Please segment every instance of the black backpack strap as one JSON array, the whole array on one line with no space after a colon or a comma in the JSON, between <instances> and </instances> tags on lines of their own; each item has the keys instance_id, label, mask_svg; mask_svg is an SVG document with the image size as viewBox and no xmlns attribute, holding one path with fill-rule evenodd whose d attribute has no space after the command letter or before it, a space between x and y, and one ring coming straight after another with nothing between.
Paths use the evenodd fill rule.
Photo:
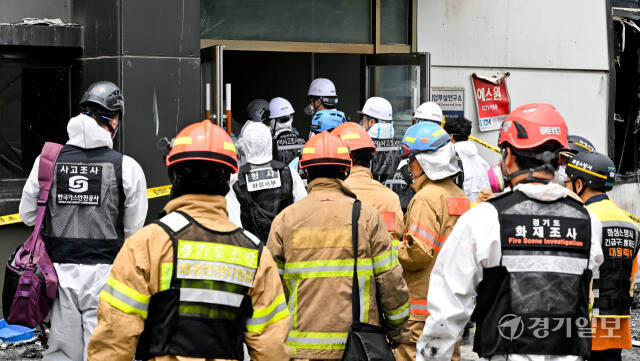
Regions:
<instances>
[{"instance_id":1,"label":"black backpack strap","mask_svg":"<svg viewBox=\"0 0 640 361\"><path fill-rule=\"evenodd\" d=\"M357 271L358 247L358 223L360 215L361 206L361 202L356 199L353 204L352 215L352 238L354 258L354 268L353 272L352 293L352 314L353 322L359 321L360 312L359 305L359 289Z\"/></svg>"}]
</instances>

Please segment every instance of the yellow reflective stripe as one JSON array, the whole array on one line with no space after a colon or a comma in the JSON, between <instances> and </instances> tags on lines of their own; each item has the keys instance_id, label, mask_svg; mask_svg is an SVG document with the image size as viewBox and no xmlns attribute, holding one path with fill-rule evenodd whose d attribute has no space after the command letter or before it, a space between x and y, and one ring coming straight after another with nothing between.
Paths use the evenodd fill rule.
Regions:
<instances>
[{"instance_id":1,"label":"yellow reflective stripe","mask_svg":"<svg viewBox=\"0 0 640 361\"><path fill-rule=\"evenodd\" d=\"M363 320L364 324L369 322L369 312L370 290L370 285L371 277L365 277L363 297L362 296L363 300L362 306L364 311Z\"/></svg>"},{"instance_id":2,"label":"yellow reflective stripe","mask_svg":"<svg viewBox=\"0 0 640 361\"><path fill-rule=\"evenodd\" d=\"M171 263L162 263L161 266L161 272L160 287L159 291L161 291L169 289L173 270L173 264Z\"/></svg>"},{"instance_id":3,"label":"yellow reflective stripe","mask_svg":"<svg viewBox=\"0 0 640 361\"><path fill-rule=\"evenodd\" d=\"M280 276L282 276L284 272L284 264L280 263L276 261L274 261L275 264L278 270L278 274L279 272Z\"/></svg>"},{"instance_id":4,"label":"yellow reflective stripe","mask_svg":"<svg viewBox=\"0 0 640 361\"><path fill-rule=\"evenodd\" d=\"M179 259L186 259L230 263L257 269L258 259L258 250L224 244L209 242L204 242L184 240L179 240L177 255Z\"/></svg>"},{"instance_id":5,"label":"yellow reflective stripe","mask_svg":"<svg viewBox=\"0 0 640 361\"><path fill-rule=\"evenodd\" d=\"M150 297L145 295L130 287L118 281L114 277L109 276L107 280L106 284L112 287L118 291L131 298L138 302L148 305Z\"/></svg>"},{"instance_id":6,"label":"yellow reflective stripe","mask_svg":"<svg viewBox=\"0 0 640 361\"><path fill-rule=\"evenodd\" d=\"M323 260L285 263L284 272L283 278L287 279L296 278L313 278L336 277L348 277L352 276L354 263L353 259L342 259L340 260ZM369 276L373 275L372 259L358 259L358 276Z\"/></svg>"},{"instance_id":7,"label":"yellow reflective stripe","mask_svg":"<svg viewBox=\"0 0 640 361\"><path fill-rule=\"evenodd\" d=\"M351 259L339 259L337 260L321 260L311 261L293 262L289 262L284 265L284 269L305 268L313 267L334 266L353 266L355 260ZM372 264L372 259L358 259L358 265L366 266Z\"/></svg>"},{"instance_id":8,"label":"yellow reflective stripe","mask_svg":"<svg viewBox=\"0 0 640 361\"><path fill-rule=\"evenodd\" d=\"M374 257L373 260L373 271L375 275L393 268L398 264L398 260L393 250L394 249L390 250Z\"/></svg>"},{"instance_id":9,"label":"yellow reflective stripe","mask_svg":"<svg viewBox=\"0 0 640 361\"><path fill-rule=\"evenodd\" d=\"M303 148L302 154L315 154L315 148L313 147L307 147Z\"/></svg>"},{"instance_id":10,"label":"yellow reflective stripe","mask_svg":"<svg viewBox=\"0 0 640 361\"><path fill-rule=\"evenodd\" d=\"M337 154L345 154L349 153L349 149L346 147L338 147L337 150Z\"/></svg>"},{"instance_id":11,"label":"yellow reflective stripe","mask_svg":"<svg viewBox=\"0 0 640 361\"><path fill-rule=\"evenodd\" d=\"M174 139L173 146L182 145L191 145L192 143L192 137L178 137Z\"/></svg>"},{"instance_id":12,"label":"yellow reflective stripe","mask_svg":"<svg viewBox=\"0 0 640 361\"><path fill-rule=\"evenodd\" d=\"M281 294L275 298L271 305L264 309L254 309L252 317L247 322L247 331L258 333L261 332L269 325L285 318L289 315L286 300L284 294Z\"/></svg>"},{"instance_id":13,"label":"yellow reflective stripe","mask_svg":"<svg viewBox=\"0 0 640 361\"><path fill-rule=\"evenodd\" d=\"M404 141L411 143L414 143L416 140L416 138L408 136L405 136L404 139Z\"/></svg>"},{"instance_id":14,"label":"yellow reflective stripe","mask_svg":"<svg viewBox=\"0 0 640 361\"><path fill-rule=\"evenodd\" d=\"M356 133L348 133L350 134L345 134L340 137L343 140L360 139L360 135Z\"/></svg>"},{"instance_id":15,"label":"yellow reflective stripe","mask_svg":"<svg viewBox=\"0 0 640 361\"><path fill-rule=\"evenodd\" d=\"M141 309L133 306L119 299L115 296L105 290L101 290L99 298L103 300L108 303L115 308L125 313L130 314L136 314L140 316L144 319L148 318L147 317L147 309Z\"/></svg>"},{"instance_id":16,"label":"yellow reflective stripe","mask_svg":"<svg viewBox=\"0 0 640 361\"><path fill-rule=\"evenodd\" d=\"M302 332L291 330L289 333L286 344L291 347L309 349L339 350L343 350L345 346L348 333L336 332Z\"/></svg>"},{"instance_id":17,"label":"yellow reflective stripe","mask_svg":"<svg viewBox=\"0 0 640 361\"><path fill-rule=\"evenodd\" d=\"M410 311L410 303L408 300L405 304L394 310L389 311L385 313L386 318L389 323L394 325L402 323L408 319Z\"/></svg>"},{"instance_id":18,"label":"yellow reflective stripe","mask_svg":"<svg viewBox=\"0 0 640 361\"><path fill-rule=\"evenodd\" d=\"M606 180L607 178L606 176L593 172L589 170L575 165L571 163L568 163L567 166L577 169L586 173Z\"/></svg>"},{"instance_id":19,"label":"yellow reflective stripe","mask_svg":"<svg viewBox=\"0 0 640 361\"><path fill-rule=\"evenodd\" d=\"M597 318L630 318L630 315L593 315L590 317Z\"/></svg>"},{"instance_id":20,"label":"yellow reflective stripe","mask_svg":"<svg viewBox=\"0 0 640 361\"><path fill-rule=\"evenodd\" d=\"M237 151L235 145L231 142L229 142L225 141L223 146L225 150L229 150L235 152L233 153L237 153Z\"/></svg>"},{"instance_id":21,"label":"yellow reflective stripe","mask_svg":"<svg viewBox=\"0 0 640 361\"><path fill-rule=\"evenodd\" d=\"M446 132L442 129L440 129L438 130L433 133L432 132L432 137L436 137Z\"/></svg>"}]
</instances>

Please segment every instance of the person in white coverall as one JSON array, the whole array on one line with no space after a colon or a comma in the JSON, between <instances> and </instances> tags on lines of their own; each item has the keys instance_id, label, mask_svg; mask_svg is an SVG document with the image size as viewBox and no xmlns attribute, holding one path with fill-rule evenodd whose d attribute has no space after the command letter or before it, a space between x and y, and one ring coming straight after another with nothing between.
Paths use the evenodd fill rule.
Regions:
<instances>
[{"instance_id":1,"label":"person in white coverall","mask_svg":"<svg viewBox=\"0 0 640 361\"><path fill-rule=\"evenodd\" d=\"M489 165L479 154L475 144L468 139L471 132L471 120L460 117L448 120L444 124L444 128L451 137L456 152L462 161L464 173L463 190L472 203L475 203L480 192L484 189L490 190L491 189L488 177Z\"/></svg>"},{"instance_id":2,"label":"person in white coverall","mask_svg":"<svg viewBox=\"0 0 640 361\"><path fill-rule=\"evenodd\" d=\"M487 202L480 203L459 218L441 251L431 274L427 304L429 315L417 344L417 360L449 360L456 342L470 318L477 323L473 350L483 359L519 361L580 361L589 357L591 348L589 313L589 287L591 276L603 261L600 221L562 186L552 182L557 165L558 151L567 145L567 130L564 120L553 106L546 104L528 104L515 109L505 121L500 132L499 144L502 149L503 173L512 190Z\"/></svg>"},{"instance_id":3,"label":"person in white coverall","mask_svg":"<svg viewBox=\"0 0 640 361\"><path fill-rule=\"evenodd\" d=\"M307 192L298 172L288 165L272 159L272 139L270 129L264 124L257 122L250 122L243 129L238 145L245 158L247 163L241 166L237 175L232 175L230 182L231 189L226 196L229 218L235 224L248 230L265 242L269 232L271 220L285 207L307 196Z\"/></svg>"},{"instance_id":4,"label":"person in white coverall","mask_svg":"<svg viewBox=\"0 0 640 361\"><path fill-rule=\"evenodd\" d=\"M53 262L58 276L58 297L54 302L50 313L51 323L48 346L44 353L44 361L85 361L88 342L97 322L97 310L99 294L108 277L112 263L126 238L142 228L148 208L145 176L139 164L132 158L112 150L113 140L124 112L124 102L119 88L111 82L97 82L90 87L81 100L82 114L72 118L67 125L69 140L61 151L56 163L53 183L48 201L43 230L43 236L48 254ZM21 218L26 225L34 225L36 217L37 201L40 190L38 180L39 156L24 187L19 210ZM79 193L76 184L84 185Z\"/></svg>"}]
</instances>

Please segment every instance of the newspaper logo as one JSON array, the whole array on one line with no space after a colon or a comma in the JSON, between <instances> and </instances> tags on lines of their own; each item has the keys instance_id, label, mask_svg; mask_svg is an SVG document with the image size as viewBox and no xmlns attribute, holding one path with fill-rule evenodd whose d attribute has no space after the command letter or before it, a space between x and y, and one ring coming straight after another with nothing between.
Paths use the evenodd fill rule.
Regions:
<instances>
[{"instance_id":1,"label":"newspaper logo","mask_svg":"<svg viewBox=\"0 0 640 361\"><path fill-rule=\"evenodd\" d=\"M524 324L521 317L513 314L506 314L499 320L498 325L498 330L500 335L504 338L508 340L512 341L520 337L524 331Z\"/></svg>"}]
</instances>

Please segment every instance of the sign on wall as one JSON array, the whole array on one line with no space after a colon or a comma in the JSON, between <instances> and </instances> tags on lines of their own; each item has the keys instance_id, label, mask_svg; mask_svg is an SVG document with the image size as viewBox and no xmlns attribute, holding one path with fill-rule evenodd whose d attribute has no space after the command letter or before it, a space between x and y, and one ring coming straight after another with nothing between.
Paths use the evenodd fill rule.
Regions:
<instances>
[{"instance_id":1,"label":"sign on wall","mask_svg":"<svg viewBox=\"0 0 640 361\"><path fill-rule=\"evenodd\" d=\"M509 75L508 71L507 73L499 73L487 76L474 73L472 75L472 81L480 131L488 131L500 129L502 123L506 118L510 111L510 100L506 85L506 79Z\"/></svg>"},{"instance_id":2,"label":"sign on wall","mask_svg":"<svg viewBox=\"0 0 640 361\"><path fill-rule=\"evenodd\" d=\"M445 119L446 120L459 117L464 117L464 88L436 87L431 90L431 101L439 105L443 112Z\"/></svg>"}]
</instances>

